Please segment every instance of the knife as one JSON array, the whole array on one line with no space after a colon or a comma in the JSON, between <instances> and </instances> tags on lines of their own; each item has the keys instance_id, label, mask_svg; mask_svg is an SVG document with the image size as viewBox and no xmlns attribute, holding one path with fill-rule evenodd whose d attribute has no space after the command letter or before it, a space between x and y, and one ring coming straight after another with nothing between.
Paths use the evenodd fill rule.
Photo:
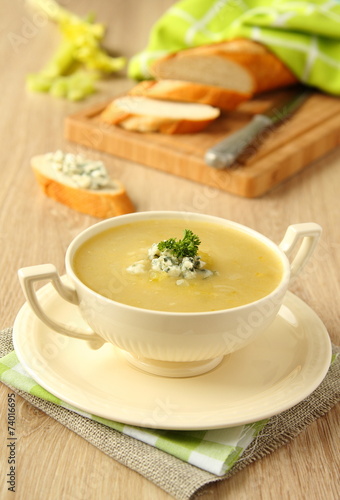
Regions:
<instances>
[{"instance_id":1,"label":"knife","mask_svg":"<svg viewBox=\"0 0 340 500\"><path fill-rule=\"evenodd\" d=\"M254 116L250 123L241 129L215 145L206 152L204 160L208 165L217 169L222 169L231 166L247 148L252 143L267 129L284 121L292 115L312 93L309 91L300 91L293 95L285 96L276 106L265 112Z\"/></svg>"}]
</instances>

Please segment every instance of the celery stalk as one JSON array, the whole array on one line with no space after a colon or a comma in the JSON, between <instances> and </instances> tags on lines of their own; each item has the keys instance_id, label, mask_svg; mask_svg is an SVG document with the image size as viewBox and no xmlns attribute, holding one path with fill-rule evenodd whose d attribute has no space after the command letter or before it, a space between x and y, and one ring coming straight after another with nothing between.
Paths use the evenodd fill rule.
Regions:
<instances>
[{"instance_id":1,"label":"celery stalk","mask_svg":"<svg viewBox=\"0 0 340 500\"><path fill-rule=\"evenodd\" d=\"M111 57L101 48L100 43L106 33L103 24L94 23L92 18L82 19L58 5L54 0L29 0L31 5L42 10L52 21L56 22L61 34L61 41L57 50L45 67L39 73L27 76L27 86L31 91L50 92L51 96L64 97L73 100L79 100L94 92L95 88L94 82L98 77L93 71L111 73L121 70L126 65L126 59L122 57ZM80 78L77 72L80 66L84 68Z\"/></svg>"}]
</instances>

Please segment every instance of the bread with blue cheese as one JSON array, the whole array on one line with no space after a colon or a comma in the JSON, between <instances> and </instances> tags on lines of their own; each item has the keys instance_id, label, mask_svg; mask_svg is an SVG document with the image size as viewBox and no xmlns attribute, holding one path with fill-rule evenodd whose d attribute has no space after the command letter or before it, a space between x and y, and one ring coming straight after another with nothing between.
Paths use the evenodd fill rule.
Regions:
<instances>
[{"instance_id":1,"label":"bread with blue cheese","mask_svg":"<svg viewBox=\"0 0 340 500\"><path fill-rule=\"evenodd\" d=\"M51 198L77 211L99 218L107 218L134 212L134 207L121 181L111 179L108 174L104 165L101 161L87 159L83 156L78 154L64 153L59 150L52 153L34 156L30 162L37 181L43 192Z\"/></svg>"}]
</instances>

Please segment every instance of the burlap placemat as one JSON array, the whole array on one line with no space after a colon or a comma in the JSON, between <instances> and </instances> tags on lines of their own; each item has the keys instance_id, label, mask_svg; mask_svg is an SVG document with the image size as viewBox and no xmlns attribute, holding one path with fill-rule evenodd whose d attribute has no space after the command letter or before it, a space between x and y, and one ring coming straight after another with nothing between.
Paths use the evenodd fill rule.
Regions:
<instances>
[{"instance_id":1,"label":"burlap placemat","mask_svg":"<svg viewBox=\"0 0 340 500\"><path fill-rule=\"evenodd\" d=\"M271 418L265 427L236 464L226 475L219 477L188 464L166 453L96 422L58 406L21 391L15 391L26 400L68 428L82 437L112 458L142 475L178 500L189 500L197 496L211 483L227 479L244 468L251 463L267 455L291 440L307 427L310 423L326 414L340 399L340 356L338 356L321 385L306 399L291 409ZM13 350L12 337L12 328L0 331L0 358ZM339 352L339 348L334 347L334 352Z\"/></svg>"}]
</instances>

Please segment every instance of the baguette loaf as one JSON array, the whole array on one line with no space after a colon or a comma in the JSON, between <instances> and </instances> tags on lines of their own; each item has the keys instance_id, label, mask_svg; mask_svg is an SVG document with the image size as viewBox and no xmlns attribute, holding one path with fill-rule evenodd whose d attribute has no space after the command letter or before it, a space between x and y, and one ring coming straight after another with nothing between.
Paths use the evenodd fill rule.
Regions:
<instances>
[{"instance_id":1,"label":"baguette loaf","mask_svg":"<svg viewBox=\"0 0 340 500\"><path fill-rule=\"evenodd\" d=\"M220 87L245 94L255 94L291 85L297 83L297 79L289 69L271 52L261 44L247 39L239 39L187 49L168 55L155 61L152 66L151 71L156 80L180 80Z\"/></svg>"},{"instance_id":2,"label":"baguette loaf","mask_svg":"<svg viewBox=\"0 0 340 500\"><path fill-rule=\"evenodd\" d=\"M64 204L77 211L96 217L103 218L107 218L134 212L134 207L121 182L117 180L109 180L105 186L94 189L90 189L79 187L72 177L63 173L59 167L60 162L53 161L53 153L46 155L39 155L32 158L31 165L38 183L42 190L46 195L59 202ZM59 154L59 158L62 152L56 152L55 155ZM57 163L58 168L55 167Z\"/></svg>"},{"instance_id":3,"label":"baguette loaf","mask_svg":"<svg viewBox=\"0 0 340 500\"><path fill-rule=\"evenodd\" d=\"M221 87L185 81L175 80L165 80L153 81L150 80L141 82L131 89L128 94L135 96L142 96L157 99L184 102L189 102L207 104L225 111L229 111L234 109L243 102L248 100L252 97L251 94L241 92L233 90L225 89Z\"/></svg>"},{"instance_id":4,"label":"baguette loaf","mask_svg":"<svg viewBox=\"0 0 340 500\"><path fill-rule=\"evenodd\" d=\"M143 132L160 132L166 134L179 134L199 132L205 128L220 115L219 109L204 104L200 104L173 102L159 100L138 96L125 96L114 100L105 108L101 115L101 119L107 123L118 125L128 130Z\"/></svg>"}]
</instances>

